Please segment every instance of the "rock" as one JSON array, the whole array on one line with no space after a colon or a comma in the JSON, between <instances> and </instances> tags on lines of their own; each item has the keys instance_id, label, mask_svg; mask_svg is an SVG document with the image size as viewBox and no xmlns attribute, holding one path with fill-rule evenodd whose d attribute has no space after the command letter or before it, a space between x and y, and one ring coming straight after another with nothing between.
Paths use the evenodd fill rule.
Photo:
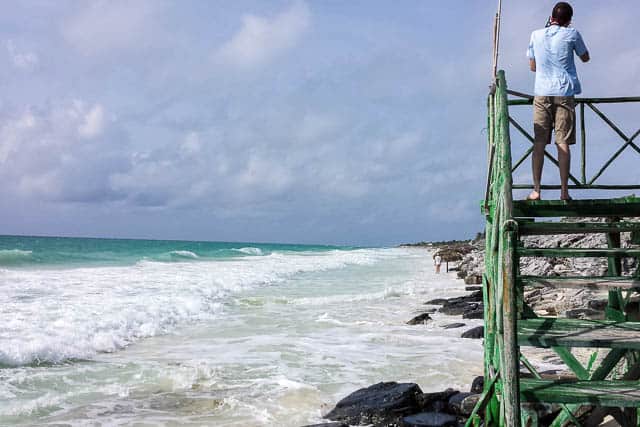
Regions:
<instances>
[{"instance_id":1,"label":"rock","mask_svg":"<svg viewBox=\"0 0 640 427\"><path fill-rule=\"evenodd\" d=\"M640 321L640 301L636 301L632 297L632 301L628 303L625 307L625 310L627 313L629 321L636 321L634 322Z\"/></svg>"},{"instance_id":2,"label":"rock","mask_svg":"<svg viewBox=\"0 0 640 427\"><path fill-rule=\"evenodd\" d=\"M474 310L470 310L463 312L463 316L461 316L465 319L482 319L484 315L484 308L480 307Z\"/></svg>"},{"instance_id":3,"label":"rock","mask_svg":"<svg viewBox=\"0 0 640 427\"><path fill-rule=\"evenodd\" d=\"M467 275L468 274L466 270L459 270L457 274L457 277L460 279L464 279Z\"/></svg>"},{"instance_id":4,"label":"rock","mask_svg":"<svg viewBox=\"0 0 640 427\"><path fill-rule=\"evenodd\" d=\"M477 285L482 284L482 276L479 274L475 274L475 273L469 275L465 277L464 282L465 284L470 285Z\"/></svg>"},{"instance_id":5,"label":"rock","mask_svg":"<svg viewBox=\"0 0 640 427\"><path fill-rule=\"evenodd\" d=\"M473 292L474 291L482 291L482 286L466 286L465 289L467 291Z\"/></svg>"},{"instance_id":6,"label":"rock","mask_svg":"<svg viewBox=\"0 0 640 427\"><path fill-rule=\"evenodd\" d=\"M462 392L454 395L450 397L448 401L447 412L452 413L458 415L464 415L462 411L462 403L464 399L473 394L467 393Z\"/></svg>"},{"instance_id":7,"label":"rock","mask_svg":"<svg viewBox=\"0 0 640 427\"><path fill-rule=\"evenodd\" d=\"M317 424L302 426L303 427L349 427L349 424L340 422L328 422L330 423L325 423Z\"/></svg>"},{"instance_id":8,"label":"rock","mask_svg":"<svg viewBox=\"0 0 640 427\"><path fill-rule=\"evenodd\" d=\"M578 308L576 309L572 309L565 312L566 317L568 318L581 319L599 317L603 315L602 311L599 311L588 308Z\"/></svg>"},{"instance_id":9,"label":"rock","mask_svg":"<svg viewBox=\"0 0 640 427\"><path fill-rule=\"evenodd\" d=\"M484 336L484 326L478 326L464 332L461 336L463 338L477 339L485 337Z\"/></svg>"},{"instance_id":10,"label":"rock","mask_svg":"<svg viewBox=\"0 0 640 427\"><path fill-rule=\"evenodd\" d=\"M453 396L460 393L459 391L449 388L445 390L440 392L424 393L418 397L418 402L422 411L433 412L441 412L447 408L449 399Z\"/></svg>"},{"instance_id":11,"label":"rock","mask_svg":"<svg viewBox=\"0 0 640 427\"><path fill-rule=\"evenodd\" d=\"M409 427L455 427L459 425L456 417L450 414L434 412L425 412L402 418L402 426Z\"/></svg>"},{"instance_id":12,"label":"rock","mask_svg":"<svg viewBox=\"0 0 640 427\"><path fill-rule=\"evenodd\" d=\"M602 300L592 300L588 301L588 307L594 310L600 311L604 311L606 308L608 303L607 300L600 299Z\"/></svg>"},{"instance_id":13,"label":"rock","mask_svg":"<svg viewBox=\"0 0 640 427\"><path fill-rule=\"evenodd\" d=\"M394 424L400 424L402 417L420 411L418 396L422 395L420 387L414 383L381 382L372 386L358 390L338 402L335 408L323 417L333 421L342 421L351 425L372 424L376 426L386 426Z\"/></svg>"},{"instance_id":14,"label":"rock","mask_svg":"<svg viewBox=\"0 0 640 427\"><path fill-rule=\"evenodd\" d=\"M482 394L478 393L474 393L476 394L471 394L464 399L461 404L461 413L466 416L470 415L473 410L480 399Z\"/></svg>"},{"instance_id":15,"label":"rock","mask_svg":"<svg viewBox=\"0 0 640 427\"><path fill-rule=\"evenodd\" d=\"M452 323L443 326L443 329L452 329L459 328L467 325L463 323Z\"/></svg>"},{"instance_id":16,"label":"rock","mask_svg":"<svg viewBox=\"0 0 640 427\"><path fill-rule=\"evenodd\" d=\"M481 288L480 290L472 292L472 293L465 297L467 301L480 302L484 301L483 300L483 294Z\"/></svg>"},{"instance_id":17,"label":"rock","mask_svg":"<svg viewBox=\"0 0 640 427\"><path fill-rule=\"evenodd\" d=\"M448 300L444 298L438 298L426 302L423 304L428 305L441 305L445 304Z\"/></svg>"},{"instance_id":18,"label":"rock","mask_svg":"<svg viewBox=\"0 0 640 427\"><path fill-rule=\"evenodd\" d=\"M462 315L464 312L471 311L478 309L479 305L478 303L460 302L456 302L456 303L444 305L439 311L444 314L451 315Z\"/></svg>"},{"instance_id":19,"label":"rock","mask_svg":"<svg viewBox=\"0 0 640 427\"><path fill-rule=\"evenodd\" d=\"M571 270L569 267L563 264L558 264L553 267L553 272L556 274L561 275L569 273Z\"/></svg>"},{"instance_id":20,"label":"rock","mask_svg":"<svg viewBox=\"0 0 640 427\"><path fill-rule=\"evenodd\" d=\"M417 316L416 316L407 322L408 325L411 325L426 324L427 321L432 319L428 313L423 313Z\"/></svg>"},{"instance_id":21,"label":"rock","mask_svg":"<svg viewBox=\"0 0 640 427\"><path fill-rule=\"evenodd\" d=\"M473 381L470 390L471 393L481 393L483 392L484 384L484 376L477 376Z\"/></svg>"}]
</instances>

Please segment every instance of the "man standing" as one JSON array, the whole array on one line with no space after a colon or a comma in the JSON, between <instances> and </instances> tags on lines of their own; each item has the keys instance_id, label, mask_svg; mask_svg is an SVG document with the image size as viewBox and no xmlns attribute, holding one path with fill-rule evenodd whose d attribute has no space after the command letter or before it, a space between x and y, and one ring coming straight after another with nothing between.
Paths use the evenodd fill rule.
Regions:
<instances>
[{"instance_id":1,"label":"man standing","mask_svg":"<svg viewBox=\"0 0 640 427\"><path fill-rule=\"evenodd\" d=\"M434 262L434 263L436 270L436 274L439 274L440 272L442 259L440 255L435 255Z\"/></svg>"},{"instance_id":2,"label":"man standing","mask_svg":"<svg viewBox=\"0 0 640 427\"><path fill-rule=\"evenodd\" d=\"M534 148L532 158L533 190L526 199L533 200L540 200L540 188L545 148L551 141L551 132L555 130L555 140L557 147L561 186L560 200L570 200L568 189L568 179L570 168L570 145L574 144L576 139L575 120L575 106L574 95L581 93L581 87L578 79L574 61L574 52L584 63L590 60L588 51L579 32L570 26L573 14L573 8L566 2L559 2L554 7L546 28L537 30L532 33L528 50L531 71L535 72L534 107Z\"/></svg>"}]
</instances>

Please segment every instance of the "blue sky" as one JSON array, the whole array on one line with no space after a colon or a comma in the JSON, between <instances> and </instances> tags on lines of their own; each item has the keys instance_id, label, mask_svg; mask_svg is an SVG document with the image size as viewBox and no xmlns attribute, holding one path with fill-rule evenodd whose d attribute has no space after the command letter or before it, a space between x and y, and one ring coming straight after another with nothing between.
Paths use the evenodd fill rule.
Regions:
<instances>
[{"instance_id":1,"label":"blue sky","mask_svg":"<svg viewBox=\"0 0 640 427\"><path fill-rule=\"evenodd\" d=\"M0 185L2 234L18 234L351 244L370 245L471 237L484 226L478 207L484 188L486 160L485 100L490 79L491 33L496 1L159 1L31 1L2 3L0 17ZM640 95L640 51L635 23L640 7L636 1L576 1L575 26L582 33L593 58L592 63L578 66L585 96ZM530 92L534 83L524 55L531 31L543 25L554 2L504 1L500 64L514 89ZM638 107L609 111L628 134L637 130ZM640 180L637 154L630 152L611 175ZM594 125L589 134L608 141L594 148L595 157L620 146L612 132ZM557 172L547 167L544 180L555 182ZM528 125L528 110L515 113ZM528 143L514 139L516 153ZM529 179L528 164L520 178Z\"/></svg>"}]
</instances>

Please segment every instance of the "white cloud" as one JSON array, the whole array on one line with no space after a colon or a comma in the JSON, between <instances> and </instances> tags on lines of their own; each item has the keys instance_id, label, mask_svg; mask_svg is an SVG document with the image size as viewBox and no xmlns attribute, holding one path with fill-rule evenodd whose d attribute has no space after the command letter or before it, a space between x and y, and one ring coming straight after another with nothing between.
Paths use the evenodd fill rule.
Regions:
<instances>
[{"instance_id":1,"label":"white cloud","mask_svg":"<svg viewBox=\"0 0 640 427\"><path fill-rule=\"evenodd\" d=\"M253 67L267 62L287 50L295 46L304 32L310 25L310 12L305 2L294 2L290 8L271 18L262 17L249 14L242 17L242 25L238 32L218 50L217 55L223 62L242 67Z\"/></svg>"},{"instance_id":2,"label":"white cloud","mask_svg":"<svg viewBox=\"0 0 640 427\"><path fill-rule=\"evenodd\" d=\"M21 141L24 136L29 135L36 126L36 120L33 114L29 111L25 112L26 113L21 114L13 120L7 120L0 128L0 163L5 163L12 154L14 152L19 149Z\"/></svg>"},{"instance_id":3,"label":"white cloud","mask_svg":"<svg viewBox=\"0 0 640 427\"><path fill-rule=\"evenodd\" d=\"M67 21L61 30L65 40L82 53L88 55L98 54L107 51L140 49L152 39L149 30L153 25L159 2L155 1L139 0L132 2L120 0L109 1L101 0L95 0L84 3L87 6Z\"/></svg>"},{"instance_id":4,"label":"white cloud","mask_svg":"<svg viewBox=\"0 0 640 427\"><path fill-rule=\"evenodd\" d=\"M117 142L125 140L122 136L113 133L105 135L107 127L103 119L105 112L100 104L90 106L78 100L57 103L43 107L29 107L22 113L0 116L0 179L4 184L0 189L0 193L16 195L20 197L70 201L100 201L116 197L114 190L108 186L108 178L111 174L126 168L120 153L122 146ZM107 146L100 137L111 142ZM85 138L91 138L90 142Z\"/></svg>"},{"instance_id":5,"label":"white cloud","mask_svg":"<svg viewBox=\"0 0 640 427\"><path fill-rule=\"evenodd\" d=\"M97 136L102 133L105 124L104 113L104 109L100 104L96 104L89 110L84 113L83 119L78 128L78 133L81 137L89 139Z\"/></svg>"},{"instance_id":6,"label":"white cloud","mask_svg":"<svg viewBox=\"0 0 640 427\"><path fill-rule=\"evenodd\" d=\"M37 55L33 52L24 52L20 51L12 40L8 40L6 43L6 47L11 61L11 63L14 67L22 70L29 71L33 70L37 67L39 63L39 59Z\"/></svg>"}]
</instances>

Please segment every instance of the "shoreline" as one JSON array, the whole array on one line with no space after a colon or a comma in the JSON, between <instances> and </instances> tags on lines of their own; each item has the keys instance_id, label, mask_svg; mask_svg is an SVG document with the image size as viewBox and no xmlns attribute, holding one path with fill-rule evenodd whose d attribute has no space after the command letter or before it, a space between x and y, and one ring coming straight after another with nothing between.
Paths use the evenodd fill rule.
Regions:
<instances>
[{"instance_id":1,"label":"shoreline","mask_svg":"<svg viewBox=\"0 0 640 427\"><path fill-rule=\"evenodd\" d=\"M307 425L303 427L347 427L353 425L372 425L376 426L409 425L457 426L464 423L481 394L484 380L482 376L475 376L468 379L469 391L463 391L448 387L444 391L424 392L417 383L382 382L357 390L339 401L334 408L323 416L329 422ZM418 314L406 321L407 325L420 326L435 322L431 315L437 313L451 318L449 322L439 325L438 329L453 329L460 330L460 339L478 339L483 338L484 325L468 327L464 320L482 319L483 308L481 278L478 285L477 273L467 268L476 264L462 264L462 257L455 265L451 265L449 269L443 268L441 275L450 277L455 275L454 279L464 281L464 295L448 295L438 298L418 302L420 308L414 311ZM454 248L466 254L484 252L484 241L467 241L409 244L403 244L398 247L413 249L425 249L431 258L440 250L450 250ZM413 420L405 420L412 417L418 417Z\"/></svg>"},{"instance_id":2,"label":"shoreline","mask_svg":"<svg viewBox=\"0 0 640 427\"><path fill-rule=\"evenodd\" d=\"M456 426L463 425L482 393L483 377L477 377L470 382L472 388L467 392L449 388L437 393L424 393L416 383L380 383L358 390L337 403L336 407L323 417L334 422L304 427L339 427L351 425L397 426ZM457 279L464 280L467 295L435 299L423 303L429 307L406 323L415 325L426 324L432 320L430 315L437 312L468 319L483 318L482 287L482 278L484 271L484 237L480 233L476 239L464 241L438 242L423 242L399 245L406 248L423 248L432 252L431 257L440 252L458 263L447 271L456 271ZM525 289L524 298L538 316L562 314L566 317L580 319L604 319L607 294L600 291L586 289L543 289ZM607 270L607 260L555 259L522 258L520 266L522 273L546 276L562 276L573 270L583 275L605 275ZM543 377L559 379L569 377L570 372L559 357L551 349L522 347L522 352ZM545 247L558 247L572 245L580 247L607 247L605 237L584 234L571 236L563 235L533 236L523 239L524 246ZM603 356L585 349L574 349L574 355L583 363ZM483 338L484 325L467 331L461 336L467 338ZM636 266L637 260L623 266L623 273L630 273ZM540 417L551 414L551 408L539 408ZM630 245L631 240L629 235L623 237L623 244ZM452 324L452 328L461 328L465 325L461 322ZM396 406L391 407L389 402L395 402Z\"/></svg>"}]
</instances>

